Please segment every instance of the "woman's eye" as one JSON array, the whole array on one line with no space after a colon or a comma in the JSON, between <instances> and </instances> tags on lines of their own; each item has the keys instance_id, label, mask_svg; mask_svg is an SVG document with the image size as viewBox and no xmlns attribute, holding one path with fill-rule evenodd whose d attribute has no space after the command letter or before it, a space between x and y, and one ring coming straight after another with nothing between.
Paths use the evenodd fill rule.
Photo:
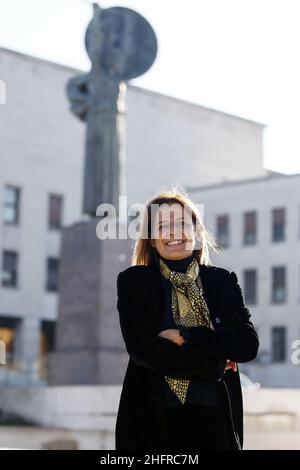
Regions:
<instances>
[{"instance_id":1,"label":"woman's eye","mask_svg":"<svg viewBox=\"0 0 300 470\"><path fill-rule=\"evenodd\" d=\"M174 229L177 230L191 230L193 226L191 223L187 222L182 222L175 224ZM160 225L158 229L159 229L159 233L160 232L164 231L165 233L169 233L171 229L170 225Z\"/></svg>"}]
</instances>

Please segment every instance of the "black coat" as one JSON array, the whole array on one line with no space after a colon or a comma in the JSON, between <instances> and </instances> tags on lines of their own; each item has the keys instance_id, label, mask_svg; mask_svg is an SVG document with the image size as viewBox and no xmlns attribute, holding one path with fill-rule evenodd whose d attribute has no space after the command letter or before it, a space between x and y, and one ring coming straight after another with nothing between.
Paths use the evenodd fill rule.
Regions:
<instances>
[{"instance_id":1,"label":"black coat","mask_svg":"<svg viewBox=\"0 0 300 470\"><path fill-rule=\"evenodd\" d=\"M192 379L196 377L217 382L221 396L227 422L226 433L229 449L243 449L243 405L239 371L227 370L220 375L220 358L229 359L241 363L249 362L256 357L259 345L257 333L250 319L251 314L245 306L242 291L235 273L220 267L199 265L204 295L215 330L204 327L189 327L190 339L181 346L165 338L158 336L160 323L164 310L165 299L161 275L157 263L150 266L132 266L119 273L117 281L118 300L117 304L121 329L129 359L121 393L115 429L115 450L136 450L163 451L167 449L167 437L165 415L164 376Z\"/></svg>"}]
</instances>

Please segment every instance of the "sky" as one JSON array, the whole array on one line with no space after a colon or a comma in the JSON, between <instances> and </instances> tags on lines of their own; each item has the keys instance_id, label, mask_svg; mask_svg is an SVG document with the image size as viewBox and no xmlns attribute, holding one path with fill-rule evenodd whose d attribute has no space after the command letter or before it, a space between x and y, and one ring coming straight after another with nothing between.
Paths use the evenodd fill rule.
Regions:
<instances>
[{"instance_id":1,"label":"sky","mask_svg":"<svg viewBox=\"0 0 300 470\"><path fill-rule=\"evenodd\" d=\"M99 2L101 7L124 6L131 8L142 14L151 24L157 35L159 48L155 63L147 73L131 82L135 85L265 124L263 149L265 168L289 174L300 172L300 0L134 0L118 1L104 0ZM90 62L84 47L85 30L92 16L92 6L89 0L0 0L0 46L86 71L90 70Z\"/></svg>"}]
</instances>

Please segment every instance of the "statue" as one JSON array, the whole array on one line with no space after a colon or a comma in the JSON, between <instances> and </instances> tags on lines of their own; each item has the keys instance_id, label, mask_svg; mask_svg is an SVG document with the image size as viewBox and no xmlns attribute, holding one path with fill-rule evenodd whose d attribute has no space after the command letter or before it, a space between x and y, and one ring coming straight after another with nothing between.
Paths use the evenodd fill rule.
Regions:
<instances>
[{"instance_id":1,"label":"statue","mask_svg":"<svg viewBox=\"0 0 300 470\"><path fill-rule=\"evenodd\" d=\"M154 62L157 52L157 42L155 34L149 23L140 15L134 11L126 8L118 7L103 9L94 3L94 15L86 30L85 43L86 49L92 64L91 72L70 78L66 86L66 91L71 104L70 110L87 124L84 175L83 213L95 216L98 205L104 203L113 204L118 214L118 205L119 195L125 193L123 158L122 137L124 130L125 97L126 81L139 76L147 71Z\"/></svg>"}]
</instances>

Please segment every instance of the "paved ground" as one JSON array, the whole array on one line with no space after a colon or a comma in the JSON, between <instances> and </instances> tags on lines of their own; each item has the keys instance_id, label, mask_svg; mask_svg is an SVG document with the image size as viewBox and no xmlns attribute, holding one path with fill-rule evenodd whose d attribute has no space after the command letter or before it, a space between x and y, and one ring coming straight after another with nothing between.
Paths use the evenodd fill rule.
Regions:
<instances>
[{"instance_id":1,"label":"paved ground","mask_svg":"<svg viewBox=\"0 0 300 470\"><path fill-rule=\"evenodd\" d=\"M49 428L45 428L26 426L27 427L15 426L0 426L0 449L30 449L35 450L42 449L45 445L50 449L71 449L78 448L84 450L90 450L111 449L114 444L112 440L112 436L100 431L72 431Z\"/></svg>"}]
</instances>

